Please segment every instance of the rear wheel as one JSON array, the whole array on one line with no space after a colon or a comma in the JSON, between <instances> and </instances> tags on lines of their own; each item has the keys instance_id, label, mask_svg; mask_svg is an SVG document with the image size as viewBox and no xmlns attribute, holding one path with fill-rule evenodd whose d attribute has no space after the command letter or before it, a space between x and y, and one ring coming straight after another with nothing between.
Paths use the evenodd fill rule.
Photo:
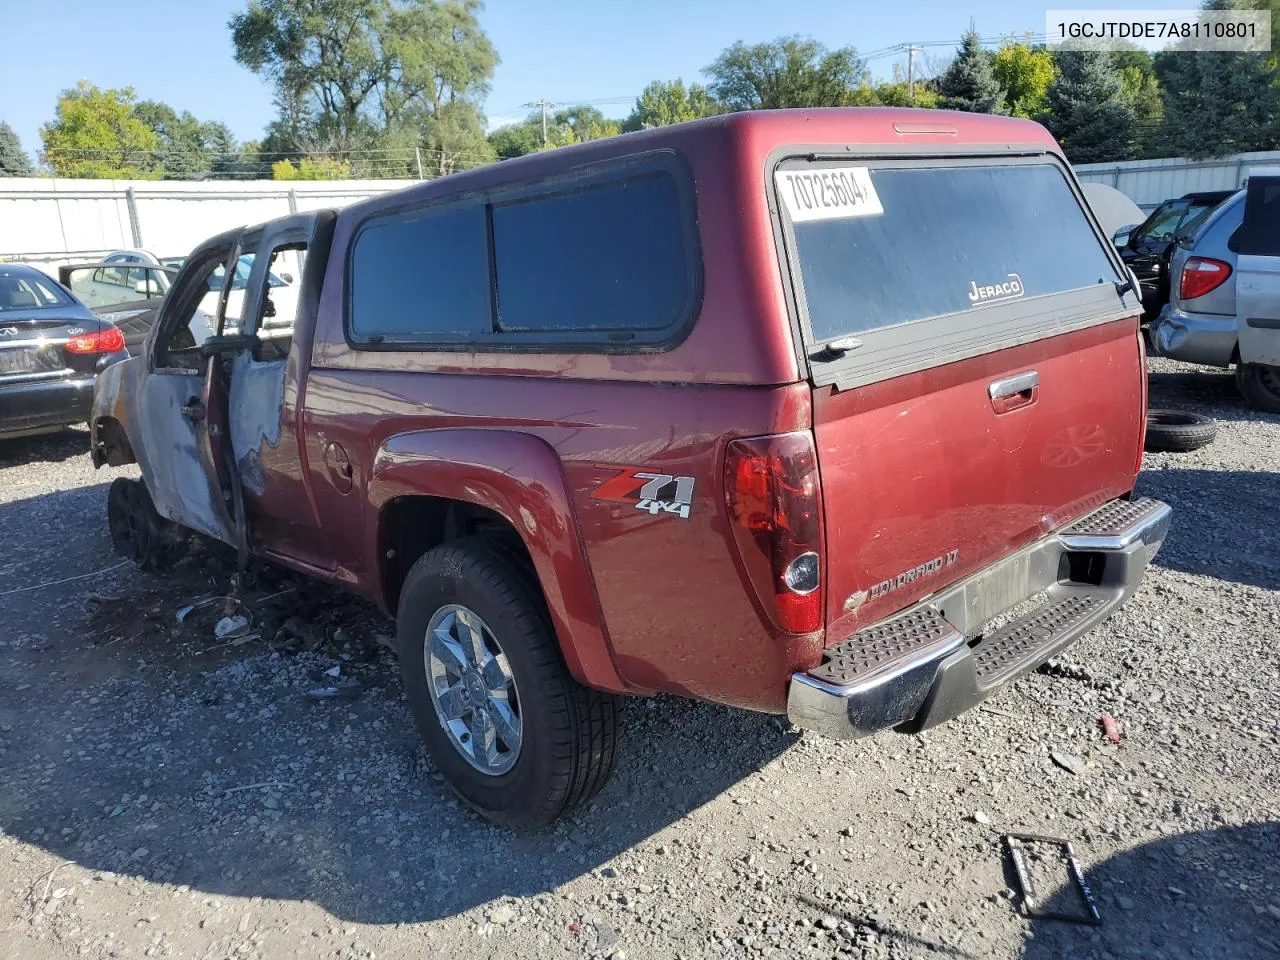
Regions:
<instances>
[{"instance_id":1,"label":"rear wheel","mask_svg":"<svg viewBox=\"0 0 1280 960\"><path fill-rule=\"evenodd\" d=\"M1280 413L1280 367L1249 363L1239 363L1235 373L1237 386L1250 407L1270 413Z\"/></svg>"},{"instance_id":2,"label":"rear wheel","mask_svg":"<svg viewBox=\"0 0 1280 960\"><path fill-rule=\"evenodd\" d=\"M179 528L159 514L144 483L138 480L116 477L109 488L107 509L109 529L115 551L132 560L142 569L153 571L165 568L175 560L182 536Z\"/></svg>"},{"instance_id":3,"label":"rear wheel","mask_svg":"<svg viewBox=\"0 0 1280 960\"><path fill-rule=\"evenodd\" d=\"M1217 424L1212 418L1195 413L1173 410L1153 409L1148 411L1145 445L1145 450L1159 452L1189 452L1210 444L1216 436Z\"/></svg>"},{"instance_id":4,"label":"rear wheel","mask_svg":"<svg viewBox=\"0 0 1280 960\"><path fill-rule=\"evenodd\" d=\"M562 659L535 576L523 559L490 537L469 537L436 547L422 556L410 570L402 588L397 619L399 656L405 690L419 730L437 769L461 798L488 819L507 827L524 828L544 825L593 796L607 780L614 766L619 725L620 698L581 686L570 675Z\"/></svg>"}]
</instances>

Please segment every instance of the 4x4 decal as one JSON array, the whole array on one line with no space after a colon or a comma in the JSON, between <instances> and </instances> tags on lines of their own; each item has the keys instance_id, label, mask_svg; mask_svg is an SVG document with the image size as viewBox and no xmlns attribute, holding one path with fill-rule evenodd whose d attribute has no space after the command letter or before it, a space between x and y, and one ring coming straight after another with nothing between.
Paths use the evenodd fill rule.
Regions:
<instances>
[{"instance_id":1,"label":"4x4 decal","mask_svg":"<svg viewBox=\"0 0 1280 960\"><path fill-rule=\"evenodd\" d=\"M615 475L600 483L591 495L592 499L631 503L638 509L646 511L654 516L665 512L688 520L690 515L695 478L690 476L679 476L650 471L643 468L613 465L596 465L600 469L617 471Z\"/></svg>"}]
</instances>

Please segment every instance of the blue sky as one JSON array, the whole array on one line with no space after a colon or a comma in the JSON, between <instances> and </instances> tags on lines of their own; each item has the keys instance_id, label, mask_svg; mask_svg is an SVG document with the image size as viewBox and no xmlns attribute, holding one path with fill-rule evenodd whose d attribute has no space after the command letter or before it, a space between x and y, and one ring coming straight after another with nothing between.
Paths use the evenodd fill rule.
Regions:
<instances>
[{"instance_id":1,"label":"blue sky","mask_svg":"<svg viewBox=\"0 0 1280 960\"><path fill-rule=\"evenodd\" d=\"M812 0L790 4L758 0L489 0L480 18L501 57L485 108L492 122L523 116L522 104L542 97L563 102L633 98L651 79L703 79L699 72L733 41L755 42L790 33L808 34L833 47L851 44L864 54L903 42L956 41L972 17L983 37L1044 30L1045 5L994 0L857 3L852 0ZM9 41L0 57L0 119L11 123L29 152L39 151L38 127L52 117L58 92L83 77L102 87L133 86L141 98L162 100L205 120L224 120L240 140L258 138L273 115L270 89L234 61L226 22L246 0L133 0L118 7L91 0L0 0L0 22ZM1094 0L1077 6L1136 8L1187 8L1192 0ZM875 75L888 76L898 55L870 62ZM607 115L625 116L630 103L599 104ZM949 47L929 47L929 54L944 59Z\"/></svg>"}]
</instances>

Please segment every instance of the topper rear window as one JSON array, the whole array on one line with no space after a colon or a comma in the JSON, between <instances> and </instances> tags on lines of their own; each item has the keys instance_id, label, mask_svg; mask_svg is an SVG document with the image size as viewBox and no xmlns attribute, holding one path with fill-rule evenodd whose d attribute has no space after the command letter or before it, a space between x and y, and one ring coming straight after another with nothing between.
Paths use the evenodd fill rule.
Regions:
<instances>
[{"instance_id":1,"label":"topper rear window","mask_svg":"<svg viewBox=\"0 0 1280 960\"><path fill-rule=\"evenodd\" d=\"M969 313L999 303L1112 283L1120 276L1061 170L1051 162L921 164L812 161L787 163L775 173L779 200L789 222L793 267L811 342L819 343L932 317Z\"/></svg>"}]
</instances>

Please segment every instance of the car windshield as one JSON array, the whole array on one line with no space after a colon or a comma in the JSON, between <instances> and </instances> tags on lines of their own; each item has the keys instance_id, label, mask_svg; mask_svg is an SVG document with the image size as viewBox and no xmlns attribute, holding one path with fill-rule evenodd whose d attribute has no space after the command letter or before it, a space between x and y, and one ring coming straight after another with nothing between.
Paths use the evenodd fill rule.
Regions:
<instances>
[{"instance_id":1,"label":"car windshield","mask_svg":"<svg viewBox=\"0 0 1280 960\"><path fill-rule=\"evenodd\" d=\"M1172 240L1179 224L1190 207L1190 202L1185 200L1172 200L1160 205L1137 230L1130 235L1130 243L1135 244L1145 240L1154 240L1159 241Z\"/></svg>"},{"instance_id":2,"label":"car windshield","mask_svg":"<svg viewBox=\"0 0 1280 960\"><path fill-rule=\"evenodd\" d=\"M1186 218L1178 228L1177 233L1179 237L1191 237L1207 219L1216 207L1216 203L1198 208L1193 207Z\"/></svg>"},{"instance_id":3,"label":"car windshield","mask_svg":"<svg viewBox=\"0 0 1280 960\"><path fill-rule=\"evenodd\" d=\"M39 276L32 271L10 271L0 270L0 312L7 311L12 312L46 308L73 303L72 299L53 281Z\"/></svg>"}]
</instances>

